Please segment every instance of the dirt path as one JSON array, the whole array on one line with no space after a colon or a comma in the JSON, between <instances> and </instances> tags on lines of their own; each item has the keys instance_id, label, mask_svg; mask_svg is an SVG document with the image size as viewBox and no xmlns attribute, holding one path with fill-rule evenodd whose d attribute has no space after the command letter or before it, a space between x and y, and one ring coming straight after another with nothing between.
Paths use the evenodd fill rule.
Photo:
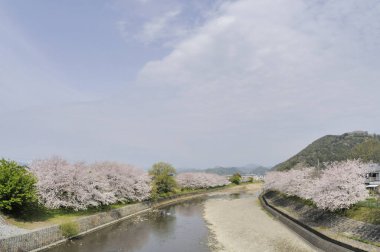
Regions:
<instances>
[{"instance_id":1,"label":"dirt path","mask_svg":"<svg viewBox=\"0 0 380 252\"><path fill-rule=\"evenodd\" d=\"M214 237L210 242L210 246L217 251L239 252L246 251L255 252L253 251L263 252L268 251L299 252L303 251L307 252L315 250L301 238L287 228L282 224L273 218L261 208L258 199L252 195L254 197L244 197L236 199L210 199L205 202L205 207L204 216L209 225L210 230ZM246 189L252 193L258 192L261 188L257 185L251 185Z\"/></svg>"}]
</instances>

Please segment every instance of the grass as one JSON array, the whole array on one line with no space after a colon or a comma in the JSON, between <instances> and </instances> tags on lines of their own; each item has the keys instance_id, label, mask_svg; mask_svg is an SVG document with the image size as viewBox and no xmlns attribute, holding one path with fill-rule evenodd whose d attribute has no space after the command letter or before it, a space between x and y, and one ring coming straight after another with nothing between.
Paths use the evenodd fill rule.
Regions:
<instances>
[{"instance_id":1,"label":"grass","mask_svg":"<svg viewBox=\"0 0 380 252\"><path fill-rule=\"evenodd\" d=\"M354 236L349 236L349 238L357 241L372 245L379 247L380 247L380 243L376 242L374 242L362 239L360 237Z\"/></svg>"},{"instance_id":2,"label":"grass","mask_svg":"<svg viewBox=\"0 0 380 252\"><path fill-rule=\"evenodd\" d=\"M349 218L377 225L380 225L380 207L377 208L364 206L358 205L353 206L353 207L342 212L342 216L343 215Z\"/></svg>"},{"instance_id":3,"label":"grass","mask_svg":"<svg viewBox=\"0 0 380 252\"><path fill-rule=\"evenodd\" d=\"M6 215L4 216L7 222L18 227L26 229L34 229L43 227L48 226L54 224L60 224L69 223L80 217L87 216L101 212L105 212L114 209L120 208L128 204L118 203L111 205L98 207L96 208L90 208L86 210L82 210L76 211L69 209L52 209L36 208L26 213L17 216L13 215Z\"/></svg>"},{"instance_id":4,"label":"grass","mask_svg":"<svg viewBox=\"0 0 380 252\"><path fill-rule=\"evenodd\" d=\"M372 198L369 198L364 201L362 201L356 204L357 206L371 208L380 208L380 198L378 199L374 197L370 197Z\"/></svg>"},{"instance_id":5,"label":"grass","mask_svg":"<svg viewBox=\"0 0 380 252\"><path fill-rule=\"evenodd\" d=\"M348 209L338 211L334 212L339 215L347 217L351 219L377 225L380 225L380 202L376 197L372 197L358 203ZM283 198L285 198L292 202L296 202L305 205L316 207L312 201L303 199L295 196L288 196L282 193L276 193Z\"/></svg>"},{"instance_id":6,"label":"grass","mask_svg":"<svg viewBox=\"0 0 380 252\"><path fill-rule=\"evenodd\" d=\"M64 237L69 238L73 237L79 234L79 227L77 223L75 222L68 222L60 225L60 228L62 233Z\"/></svg>"},{"instance_id":7,"label":"grass","mask_svg":"<svg viewBox=\"0 0 380 252\"><path fill-rule=\"evenodd\" d=\"M287 195L287 194L276 191L275 194L280 196L282 198L289 200L289 201L298 203L309 206L314 207L316 206L312 200L305 199L295 196L291 195Z\"/></svg>"},{"instance_id":8,"label":"grass","mask_svg":"<svg viewBox=\"0 0 380 252\"><path fill-rule=\"evenodd\" d=\"M315 207L315 205L313 201L311 200L301 198L296 196L291 196L285 195L283 196L291 200L302 204L305 205L311 206Z\"/></svg>"}]
</instances>

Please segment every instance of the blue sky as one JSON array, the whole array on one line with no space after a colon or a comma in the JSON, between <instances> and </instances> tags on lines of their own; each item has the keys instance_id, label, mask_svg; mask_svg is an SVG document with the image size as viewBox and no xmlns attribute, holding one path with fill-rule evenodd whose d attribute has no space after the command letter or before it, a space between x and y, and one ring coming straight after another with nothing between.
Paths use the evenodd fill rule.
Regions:
<instances>
[{"instance_id":1,"label":"blue sky","mask_svg":"<svg viewBox=\"0 0 380 252\"><path fill-rule=\"evenodd\" d=\"M171 162L176 166L204 168L217 165L243 165L249 163L273 165L289 157L317 138L326 134L338 134L359 129L380 133L379 95L380 91L380 3L376 0L311 0L198 0L190 1L170 0L58 1L38 0L34 1L0 0L0 120L0 154L7 158L25 160L60 155L71 160L114 160L146 167L159 160Z\"/></svg>"}]
</instances>

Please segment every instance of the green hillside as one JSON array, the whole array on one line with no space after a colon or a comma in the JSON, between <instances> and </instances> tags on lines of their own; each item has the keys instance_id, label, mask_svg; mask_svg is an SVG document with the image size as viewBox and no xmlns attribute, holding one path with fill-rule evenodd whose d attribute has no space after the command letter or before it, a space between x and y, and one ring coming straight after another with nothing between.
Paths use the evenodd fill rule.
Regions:
<instances>
[{"instance_id":1,"label":"green hillside","mask_svg":"<svg viewBox=\"0 0 380 252\"><path fill-rule=\"evenodd\" d=\"M380 136L360 131L355 132L347 133L340 135L327 135L315 141L293 157L277 165L272 169L277 170L287 170L291 169L298 164L323 168L323 162L340 161L355 158L360 158L366 161L373 161L380 164Z\"/></svg>"}]
</instances>

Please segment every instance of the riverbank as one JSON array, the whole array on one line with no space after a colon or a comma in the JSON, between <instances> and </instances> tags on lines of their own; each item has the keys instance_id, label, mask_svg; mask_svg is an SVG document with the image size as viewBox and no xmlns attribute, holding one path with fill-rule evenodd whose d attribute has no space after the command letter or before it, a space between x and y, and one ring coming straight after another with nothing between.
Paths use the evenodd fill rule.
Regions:
<instances>
[{"instance_id":1,"label":"riverbank","mask_svg":"<svg viewBox=\"0 0 380 252\"><path fill-rule=\"evenodd\" d=\"M122 204L121 203L95 208L90 208L86 210L82 210L76 211L72 210L58 209L38 211L31 211L31 213L26 216L21 217L17 217L9 215L3 215L4 222L10 226L15 227L12 229L20 231L20 233L24 233L28 231L65 223L74 221L80 218L106 212L136 204L137 203L132 203ZM162 198L156 200L159 202L165 200L170 201L171 198L184 197L196 194L208 193L217 190L225 190L231 188L236 187L236 185L230 184L230 185L218 188L206 189L189 190L185 191ZM5 236L0 235L0 238L4 238ZM2 224L0 221L0 226Z\"/></svg>"},{"instance_id":2,"label":"riverbank","mask_svg":"<svg viewBox=\"0 0 380 252\"><path fill-rule=\"evenodd\" d=\"M78 218L73 220L77 227L77 231L78 235L83 235L116 223L131 217L151 210L155 208L177 203L178 202L190 200L194 198L201 197L212 193L216 193L220 191L238 190L246 185L242 185L238 186L230 186L208 190L176 195L167 198L152 202L147 202L132 204L105 212L95 214ZM26 233L2 239L0 239L0 251L5 251L9 252L18 251L38 251L42 248L46 248L53 244L53 245L57 245L67 240L63 235L60 225L50 225L50 226L30 231Z\"/></svg>"},{"instance_id":3,"label":"riverbank","mask_svg":"<svg viewBox=\"0 0 380 252\"><path fill-rule=\"evenodd\" d=\"M251 184L242 189L245 193L252 194L248 197L242 197L234 200L222 199L210 199L205 202L204 216L209 225L212 236L209 242L214 251L226 251L230 252L239 251L273 251L286 252L290 251L297 252L302 252L317 251L301 238L265 212L261 207L257 197L261 189L261 185Z\"/></svg>"},{"instance_id":4,"label":"riverbank","mask_svg":"<svg viewBox=\"0 0 380 252\"><path fill-rule=\"evenodd\" d=\"M376 225L355 220L345 217L340 214L324 211L313 206L304 201L294 197L288 197L282 194L274 192L269 192L265 194L265 198L270 205L307 226L332 239L366 251L380 251L380 225Z\"/></svg>"}]
</instances>

